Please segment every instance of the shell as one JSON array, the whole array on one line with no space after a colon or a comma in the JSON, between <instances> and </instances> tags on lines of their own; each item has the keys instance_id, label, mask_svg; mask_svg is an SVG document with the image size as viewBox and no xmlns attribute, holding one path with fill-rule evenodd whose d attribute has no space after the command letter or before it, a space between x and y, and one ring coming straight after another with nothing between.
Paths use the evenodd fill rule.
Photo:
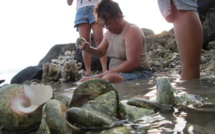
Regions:
<instances>
[{"instance_id":1,"label":"shell","mask_svg":"<svg viewBox=\"0 0 215 134\"><path fill-rule=\"evenodd\" d=\"M139 107L128 105L126 102L122 101L121 102L119 106L119 109L120 115L122 119L128 119L132 121L133 121L144 116L147 116L155 113L154 109L141 108Z\"/></svg>"},{"instance_id":2,"label":"shell","mask_svg":"<svg viewBox=\"0 0 215 134\"><path fill-rule=\"evenodd\" d=\"M115 126L115 121L111 120L111 118L110 118L104 114L100 112L92 110L76 107L72 107L67 111L68 119L69 117L69 122L71 122L79 127L83 129L101 129L110 128L114 126Z\"/></svg>"},{"instance_id":3,"label":"shell","mask_svg":"<svg viewBox=\"0 0 215 134\"><path fill-rule=\"evenodd\" d=\"M110 91L110 92L104 94L98 97L93 100L91 100L80 108L74 107L73 107L68 110L68 116L69 122L78 126L79 127L86 129L91 129L100 128L98 129L104 128L108 128L112 127L117 124L118 120L117 118L118 114L118 102L116 93L114 91Z\"/></svg>"},{"instance_id":4,"label":"shell","mask_svg":"<svg viewBox=\"0 0 215 134\"><path fill-rule=\"evenodd\" d=\"M83 45L81 45L87 41L82 37L78 37L80 38L77 38L76 43L76 47L79 49L83 49Z\"/></svg>"},{"instance_id":5,"label":"shell","mask_svg":"<svg viewBox=\"0 0 215 134\"><path fill-rule=\"evenodd\" d=\"M72 99L69 105L69 107L80 107L82 106L90 100L92 100L101 95L110 91L115 91L117 95L117 99L118 97L118 93L113 85L113 84L102 79L93 79L86 81L77 86L77 87L74 92Z\"/></svg>"},{"instance_id":6,"label":"shell","mask_svg":"<svg viewBox=\"0 0 215 134\"><path fill-rule=\"evenodd\" d=\"M66 117L67 107L61 102L57 100L53 99L51 100L50 100L44 105L43 109L43 113L41 122L40 127L38 131L38 133L43 134L51 134L55 133L60 134L72 134L72 129L75 130L79 130L76 127L69 124L68 123L66 119ZM72 126L72 128L71 130L70 126Z\"/></svg>"},{"instance_id":7,"label":"shell","mask_svg":"<svg viewBox=\"0 0 215 134\"><path fill-rule=\"evenodd\" d=\"M49 86L44 85L40 84L36 85L28 85L10 84L12 85L7 85L1 88L0 91L0 127L2 127L9 133L20 133L25 132L25 133L33 131L38 128L41 120L42 114L42 107L46 101L50 100L52 97L53 93L53 89Z\"/></svg>"},{"instance_id":8,"label":"shell","mask_svg":"<svg viewBox=\"0 0 215 134\"><path fill-rule=\"evenodd\" d=\"M151 101L144 99L139 98L136 98L128 100L127 104L133 106L142 107L143 108L152 109L156 111L160 111L160 110L164 111L166 109L159 104L159 103Z\"/></svg>"},{"instance_id":9,"label":"shell","mask_svg":"<svg viewBox=\"0 0 215 134\"><path fill-rule=\"evenodd\" d=\"M84 106L83 104L83 108L87 108L86 109L98 111L107 115L108 116L112 117L111 118L115 117L115 120L118 116L118 108L117 110L119 100L118 99L116 93L114 91L110 91L110 92L104 94L100 96L93 100L91 100L87 103Z\"/></svg>"}]
</instances>

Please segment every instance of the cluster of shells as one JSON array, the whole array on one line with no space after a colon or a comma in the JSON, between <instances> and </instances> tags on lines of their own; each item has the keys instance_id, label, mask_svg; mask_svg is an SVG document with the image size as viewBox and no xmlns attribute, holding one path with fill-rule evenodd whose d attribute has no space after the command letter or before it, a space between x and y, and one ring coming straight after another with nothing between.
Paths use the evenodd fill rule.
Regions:
<instances>
[{"instance_id":1,"label":"cluster of shells","mask_svg":"<svg viewBox=\"0 0 215 134\"><path fill-rule=\"evenodd\" d=\"M181 70L180 59L174 34L173 30L169 30L171 31L165 31L159 34L151 35L147 36L146 39L147 50L149 55L149 60L151 64L152 69L155 75L162 76L164 75L169 76L175 76L175 74L179 74ZM211 76L215 70L215 41L213 41L208 44L207 49L208 47L207 51L202 49L201 58L201 73L202 75Z\"/></svg>"},{"instance_id":2,"label":"cluster of shells","mask_svg":"<svg viewBox=\"0 0 215 134\"><path fill-rule=\"evenodd\" d=\"M41 82L44 83L52 82L52 81L56 82L61 81L59 82L77 81L80 77L80 72L79 72L82 65L75 60L74 59L75 51L66 51L64 54L59 56L58 59L52 59L50 63L47 63L43 65L43 71L42 78Z\"/></svg>"},{"instance_id":3,"label":"cluster of shells","mask_svg":"<svg viewBox=\"0 0 215 134\"><path fill-rule=\"evenodd\" d=\"M195 96L184 93L183 95L177 96L177 90L176 92L167 78L158 78L156 85L156 98L154 99L133 98L126 101L120 100L117 90L114 85L102 79L93 79L85 82L77 86L71 99L63 95L59 96L53 95L53 90L50 86L41 84L21 85L15 84L7 85L1 88L0 89L0 129L0 133L29 133L33 132L39 134L73 134L77 133L90 134L135 133L140 133L147 132L148 129L152 129L157 127L146 122L148 121L143 118L157 117L155 118L162 122L165 119L158 116L157 112L173 110L173 107L180 105L186 106L189 102L193 105L202 105L202 100ZM133 126L139 126L137 127L131 127Z\"/></svg>"}]
</instances>

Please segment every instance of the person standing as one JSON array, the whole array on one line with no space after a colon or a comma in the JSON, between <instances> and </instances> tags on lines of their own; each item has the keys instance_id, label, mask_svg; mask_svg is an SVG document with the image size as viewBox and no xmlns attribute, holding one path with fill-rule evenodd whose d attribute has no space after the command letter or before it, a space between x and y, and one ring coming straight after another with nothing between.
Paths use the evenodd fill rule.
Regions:
<instances>
[{"instance_id":1,"label":"person standing","mask_svg":"<svg viewBox=\"0 0 215 134\"><path fill-rule=\"evenodd\" d=\"M76 7L77 13L76 11L75 22L74 21L75 25L74 27L76 27L78 32L79 32L80 37L82 37L88 42L91 44L91 30L93 31L94 41L96 46L98 47L98 46L102 40L103 36L103 27L95 21L95 18L93 14L94 8L94 6L100 1L98 0L77 0ZM91 55L88 53L84 51L82 51L83 59L85 67L85 73L84 77L92 75L91 74ZM105 55L104 56L100 58L100 60L102 67L102 71L105 72L107 71L107 59ZM68 5L71 6L73 2L73 0L67 0Z\"/></svg>"},{"instance_id":2,"label":"person standing","mask_svg":"<svg viewBox=\"0 0 215 134\"><path fill-rule=\"evenodd\" d=\"M186 80L199 79L200 77L200 61L201 51L203 40L203 31L202 27L197 10L197 1L195 0L158 0L158 3L161 13L166 20L168 22L173 23L175 36L177 45L179 52L181 63L182 70L181 73L181 80Z\"/></svg>"}]
</instances>

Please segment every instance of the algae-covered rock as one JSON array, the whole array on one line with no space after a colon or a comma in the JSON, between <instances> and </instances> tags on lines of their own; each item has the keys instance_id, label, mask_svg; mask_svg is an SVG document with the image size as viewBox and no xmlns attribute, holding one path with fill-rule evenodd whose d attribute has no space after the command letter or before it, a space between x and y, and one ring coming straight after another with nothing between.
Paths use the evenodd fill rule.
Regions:
<instances>
[{"instance_id":1,"label":"algae-covered rock","mask_svg":"<svg viewBox=\"0 0 215 134\"><path fill-rule=\"evenodd\" d=\"M115 126L115 121L114 121L103 113L97 111L81 108L77 107L73 107L69 109L68 109L67 113L69 122L76 125L81 128L84 129L101 129L110 128L114 126Z\"/></svg>"},{"instance_id":2,"label":"algae-covered rock","mask_svg":"<svg viewBox=\"0 0 215 134\"><path fill-rule=\"evenodd\" d=\"M51 99L53 94L53 89L49 86L40 84L36 85L28 85L10 84L12 85L7 85L1 88L0 91L0 128L3 128L6 132L11 133L27 133L33 131L38 128L41 120L42 114L42 107L45 103L47 101Z\"/></svg>"},{"instance_id":3,"label":"algae-covered rock","mask_svg":"<svg viewBox=\"0 0 215 134\"><path fill-rule=\"evenodd\" d=\"M101 95L110 91L116 91L115 87L111 83L106 81L102 79L92 79L87 81L86 81L77 86L77 87L74 92L72 99L69 105L69 107L80 107L84 104L90 100L92 100Z\"/></svg>"},{"instance_id":4,"label":"algae-covered rock","mask_svg":"<svg viewBox=\"0 0 215 134\"><path fill-rule=\"evenodd\" d=\"M108 116L110 116L112 118L117 118L118 114L118 100L119 102L116 92L112 91L109 92L104 94L98 97L93 100L91 100L87 103L84 106L83 104L83 108L87 108L86 109L98 111L107 115Z\"/></svg>"},{"instance_id":5,"label":"algae-covered rock","mask_svg":"<svg viewBox=\"0 0 215 134\"><path fill-rule=\"evenodd\" d=\"M123 119L127 119L131 121L133 121L141 117L151 115L149 114L153 114L155 113L154 109L141 108L139 107L129 105L125 102L121 101L119 105L119 109L120 117Z\"/></svg>"},{"instance_id":6,"label":"algae-covered rock","mask_svg":"<svg viewBox=\"0 0 215 134\"><path fill-rule=\"evenodd\" d=\"M68 124L67 119L66 121L66 116L67 108L62 102L54 99L51 100L50 100L44 105L43 109L43 113L41 122L40 127L37 133L40 134L55 134L53 133L60 134L72 134L72 129L74 129L78 130L79 129L73 126L72 128L69 127L73 125Z\"/></svg>"},{"instance_id":7,"label":"algae-covered rock","mask_svg":"<svg viewBox=\"0 0 215 134\"><path fill-rule=\"evenodd\" d=\"M160 105L159 103L151 101L144 99L138 98L134 98L129 100L128 100L127 104L133 106L142 107L143 108L152 109L156 111L164 110L165 108Z\"/></svg>"},{"instance_id":8,"label":"algae-covered rock","mask_svg":"<svg viewBox=\"0 0 215 134\"><path fill-rule=\"evenodd\" d=\"M117 118L118 114L118 100L116 92L112 91L111 91L99 96L93 100L91 100L89 101L80 108L78 107L74 107L70 108L67 112L69 122L80 127L84 129L99 129L110 128L118 124L119 119Z\"/></svg>"}]
</instances>

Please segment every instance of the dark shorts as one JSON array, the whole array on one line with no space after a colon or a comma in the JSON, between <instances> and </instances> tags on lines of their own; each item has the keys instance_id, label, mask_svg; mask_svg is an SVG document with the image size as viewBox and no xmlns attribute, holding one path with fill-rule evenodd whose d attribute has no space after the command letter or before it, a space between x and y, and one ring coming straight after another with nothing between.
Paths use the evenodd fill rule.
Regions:
<instances>
[{"instance_id":1,"label":"dark shorts","mask_svg":"<svg viewBox=\"0 0 215 134\"><path fill-rule=\"evenodd\" d=\"M148 78L152 77L152 73L151 70L137 70L133 71L129 73L119 73L124 77L124 81L128 81L139 80Z\"/></svg>"},{"instance_id":2,"label":"dark shorts","mask_svg":"<svg viewBox=\"0 0 215 134\"><path fill-rule=\"evenodd\" d=\"M86 23L93 24L91 23L95 22L95 18L93 13L94 9L94 6L86 6L81 8L80 8L77 10L74 24L75 24L74 27L77 27L77 25L82 23Z\"/></svg>"}]
</instances>

